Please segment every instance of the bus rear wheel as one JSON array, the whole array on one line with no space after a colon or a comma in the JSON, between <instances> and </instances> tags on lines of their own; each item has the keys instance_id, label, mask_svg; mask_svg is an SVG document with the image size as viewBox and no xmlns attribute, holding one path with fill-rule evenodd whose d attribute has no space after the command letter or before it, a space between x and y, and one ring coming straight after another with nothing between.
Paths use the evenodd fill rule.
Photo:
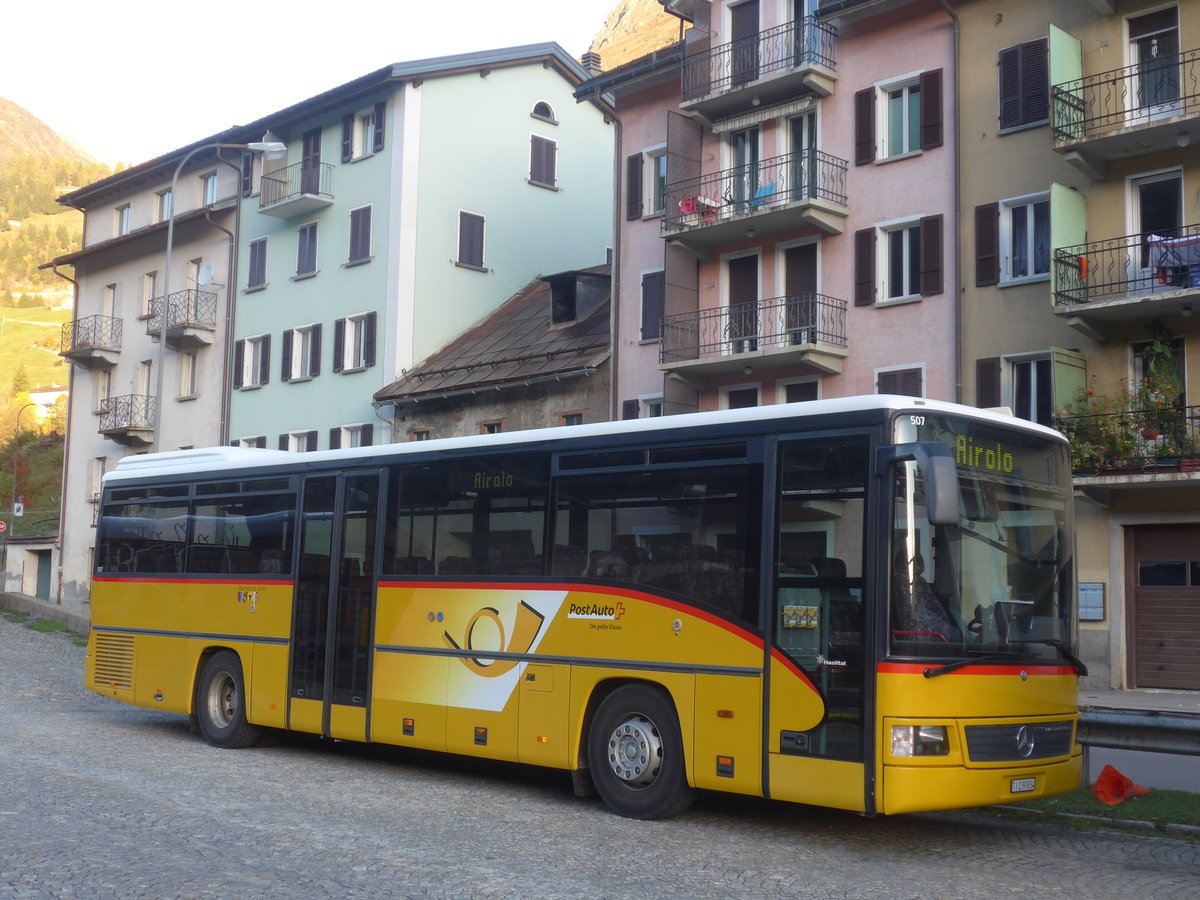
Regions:
<instances>
[{"instance_id":1,"label":"bus rear wheel","mask_svg":"<svg viewBox=\"0 0 1200 900\"><path fill-rule=\"evenodd\" d=\"M589 767L597 790L603 800L619 815L640 819L662 818L678 814L690 806L694 795L686 783L682 743L678 718L672 703L662 692L643 685L631 684L618 688L602 701L596 712L589 733Z\"/></svg>"},{"instance_id":2,"label":"bus rear wheel","mask_svg":"<svg viewBox=\"0 0 1200 900\"><path fill-rule=\"evenodd\" d=\"M246 717L246 699L242 669L238 655L229 651L219 651L211 656L203 665L197 685L194 707L197 727L204 740L211 745L223 748L240 748L252 746L262 740L263 728L248 723Z\"/></svg>"}]
</instances>

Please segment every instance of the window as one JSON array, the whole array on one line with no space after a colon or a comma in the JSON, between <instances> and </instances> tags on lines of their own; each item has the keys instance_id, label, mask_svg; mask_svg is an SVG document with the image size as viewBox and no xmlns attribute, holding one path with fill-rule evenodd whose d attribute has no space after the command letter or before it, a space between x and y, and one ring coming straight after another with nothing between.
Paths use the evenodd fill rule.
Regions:
<instances>
[{"instance_id":1,"label":"window","mask_svg":"<svg viewBox=\"0 0 1200 900\"><path fill-rule=\"evenodd\" d=\"M503 424L502 420L496 420L494 421L484 422L480 424L480 434L498 434L503 432Z\"/></svg>"},{"instance_id":2,"label":"window","mask_svg":"<svg viewBox=\"0 0 1200 900\"><path fill-rule=\"evenodd\" d=\"M114 224L115 236L121 236L129 234L131 230L131 208L129 204L125 204L115 209Z\"/></svg>"},{"instance_id":3,"label":"window","mask_svg":"<svg viewBox=\"0 0 1200 900\"><path fill-rule=\"evenodd\" d=\"M164 222L171 218L173 202L173 195L172 191L168 189L157 193L156 198L156 203L157 221Z\"/></svg>"},{"instance_id":4,"label":"window","mask_svg":"<svg viewBox=\"0 0 1200 900\"><path fill-rule=\"evenodd\" d=\"M376 313L370 312L335 320L335 372L351 372L374 366L375 360Z\"/></svg>"},{"instance_id":5,"label":"window","mask_svg":"<svg viewBox=\"0 0 1200 900\"><path fill-rule=\"evenodd\" d=\"M665 208L667 155L665 146L633 154L627 158L626 171L626 218L630 220L663 214Z\"/></svg>"},{"instance_id":6,"label":"window","mask_svg":"<svg viewBox=\"0 0 1200 900\"><path fill-rule=\"evenodd\" d=\"M916 224L883 230L881 243L883 258L882 273L884 278L880 294L883 299L891 300L920 295L920 227Z\"/></svg>"},{"instance_id":7,"label":"window","mask_svg":"<svg viewBox=\"0 0 1200 900\"><path fill-rule=\"evenodd\" d=\"M211 172L200 176L201 194L201 201L202 205L207 205L216 204L218 197L218 180L216 172Z\"/></svg>"},{"instance_id":8,"label":"window","mask_svg":"<svg viewBox=\"0 0 1200 900\"><path fill-rule=\"evenodd\" d=\"M247 290L259 289L266 286L267 237L261 237L251 241L249 245L249 259L247 283Z\"/></svg>"},{"instance_id":9,"label":"window","mask_svg":"<svg viewBox=\"0 0 1200 900\"><path fill-rule=\"evenodd\" d=\"M281 434L279 438L279 449L294 452L312 452L318 449L317 444L317 433L314 429L307 431L300 431Z\"/></svg>"},{"instance_id":10,"label":"window","mask_svg":"<svg viewBox=\"0 0 1200 900\"><path fill-rule=\"evenodd\" d=\"M373 437L373 423L359 424L335 427L330 429L329 449L365 447L372 445Z\"/></svg>"},{"instance_id":11,"label":"window","mask_svg":"<svg viewBox=\"0 0 1200 900\"><path fill-rule=\"evenodd\" d=\"M485 221L483 216L471 213L460 211L459 218L459 239L457 259L458 265L478 269L484 269L484 229Z\"/></svg>"},{"instance_id":12,"label":"window","mask_svg":"<svg viewBox=\"0 0 1200 900\"><path fill-rule=\"evenodd\" d=\"M102 479L106 470L107 457L101 456L92 460L89 490L89 502L99 502L101 497L102 485Z\"/></svg>"},{"instance_id":13,"label":"window","mask_svg":"<svg viewBox=\"0 0 1200 900\"><path fill-rule=\"evenodd\" d=\"M117 289L116 283L107 285L102 289L101 304L101 315L107 317L114 317L117 311L116 307Z\"/></svg>"},{"instance_id":14,"label":"window","mask_svg":"<svg viewBox=\"0 0 1200 900\"><path fill-rule=\"evenodd\" d=\"M1086 358L1074 351L1052 348L1044 351L1004 359L997 357L976 360L976 405L982 408L992 408L1007 404L1018 417L1051 426L1055 412L1071 405L1086 385ZM1007 393L1002 382L1005 361L1010 378Z\"/></svg>"},{"instance_id":15,"label":"window","mask_svg":"<svg viewBox=\"0 0 1200 900\"><path fill-rule=\"evenodd\" d=\"M414 429L409 432L409 437L410 441L425 441L431 439L431 432L427 429Z\"/></svg>"},{"instance_id":16,"label":"window","mask_svg":"<svg viewBox=\"0 0 1200 900\"><path fill-rule=\"evenodd\" d=\"M807 377L799 380L777 383L778 402L783 403L805 402L819 399L820 379L815 377Z\"/></svg>"},{"instance_id":17,"label":"window","mask_svg":"<svg viewBox=\"0 0 1200 900\"><path fill-rule=\"evenodd\" d=\"M1001 131L1046 123L1049 119L1049 69L1046 37L1006 48L999 52L999 121Z\"/></svg>"},{"instance_id":18,"label":"window","mask_svg":"<svg viewBox=\"0 0 1200 900\"><path fill-rule=\"evenodd\" d=\"M139 308L139 317L148 317L151 313L151 301L157 298L157 294L158 290L157 285L157 272L144 273L142 280L142 287Z\"/></svg>"},{"instance_id":19,"label":"window","mask_svg":"<svg viewBox=\"0 0 1200 900\"><path fill-rule=\"evenodd\" d=\"M544 101L539 101L534 106L531 112L531 116L554 125L558 124L551 105Z\"/></svg>"},{"instance_id":20,"label":"window","mask_svg":"<svg viewBox=\"0 0 1200 900\"><path fill-rule=\"evenodd\" d=\"M365 262L371 260L371 223L372 207L368 205L350 211L350 230L348 263L354 263Z\"/></svg>"},{"instance_id":21,"label":"window","mask_svg":"<svg viewBox=\"0 0 1200 900\"><path fill-rule=\"evenodd\" d=\"M312 378L319 375L321 347L321 325L317 323L303 326L284 332L281 358L281 380L286 382Z\"/></svg>"},{"instance_id":22,"label":"window","mask_svg":"<svg viewBox=\"0 0 1200 900\"><path fill-rule=\"evenodd\" d=\"M531 141L530 182L536 185L546 187L554 187L556 183L556 142L533 134Z\"/></svg>"},{"instance_id":23,"label":"window","mask_svg":"<svg viewBox=\"0 0 1200 900\"><path fill-rule=\"evenodd\" d=\"M643 341L659 340L661 336L661 324L663 309L665 286L665 272L661 270L643 274L641 298L641 337Z\"/></svg>"},{"instance_id":24,"label":"window","mask_svg":"<svg viewBox=\"0 0 1200 900\"><path fill-rule=\"evenodd\" d=\"M96 397L95 410L98 412L102 410L111 394L111 370L103 369L99 369L95 371L96 379Z\"/></svg>"},{"instance_id":25,"label":"window","mask_svg":"<svg viewBox=\"0 0 1200 900\"><path fill-rule=\"evenodd\" d=\"M383 150L385 138L385 127L386 107L384 102L376 103L371 109L343 115L342 125L341 158L343 163L370 156Z\"/></svg>"},{"instance_id":26,"label":"window","mask_svg":"<svg viewBox=\"0 0 1200 900\"><path fill-rule=\"evenodd\" d=\"M976 207L976 285L981 286L1043 280L1049 277L1050 233L1050 202L1048 192Z\"/></svg>"},{"instance_id":27,"label":"window","mask_svg":"<svg viewBox=\"0 0 1200 900\"><path fill-rule=\"evenodd\" d=\"M760 405L760 390L758 386L735 385L720 388L720 409L739 409L756 407Z\"/></svg>"},{"instance_id":28,"label":"window","mask_svg":"<svg viewBox=\"0 0 1200 900\"><path fill-rule=\"evenodd\" d=\"M195 351L183 352L179 353L180 369L180 382L179 395L180 399L196 397L197 393L197 373L198 357Z\"/></svg>"},{"instance_id":29,"label":"window","mask_svg":"<svg viewBox=\"0 0 1200 900\"><path fill-rule=\"evenodd\" d=\"M266 435L258 435L239 438L233 441L233 446L248 448L257 448L266 449Z\"/></svg>"},{"instance_id":30,"label":"window","mask_svg":"<svg viewBox=\"0 0 1200 900\"><path fill-rule=\"evenodd\" d=\"M943 216L938 215L887 222L855 233L855 304L859 306L910 300L942 293L944 288L942 234Z\"/></svg>"},{"instance_id":31,"label":"window","mask_svg":"<svg viewBox=\"0 0 1200 900\"><path fill-rule=\"evenodd\" d=\"M572 426L584 424L584 413L580 412L563 413L560 418L562 426Z\"/></svg>"},{"instance_id":32,"label":"window","mask_svg":"<svg viewBox=\"0 0 1200 900\"><path fill-rule=\"evenodd\" d=\"M317 274L317 223L313 222L301 226L298 230L297 277L302 277Z\"/></svg>"},{"instance_id":33,"label":"window","mask_svg":"<svg viewBox=\"0 0 1200 900\"><path fill-rule=\"evenodd\" d=\"M855 95L855 161L857 165L897 158L941 146L943 142L942 99L942 69L904 76L860 91Z\"/></svg>"},{"instance_id":34,"label":"window","mask_svg":"<svg viewBox=\"0 0 1200 900\"><path fill-rule=\"evenodd\" d=\"M270 335L260 335L242 340L235 341L234 358L234 387L239 389L261 387L269 382L270 349Z\"/></svg>"},{"instance_id":35,"label":"window","mask_svg":"<svg viewBox=\"0 0 1200 900\"><path fill-rule=\"evenodd\" d=\"M890 394L903 396L924 397L923 371L921 367L880 370L876 370L876 394Z\"/></svg>"}]
</instances>

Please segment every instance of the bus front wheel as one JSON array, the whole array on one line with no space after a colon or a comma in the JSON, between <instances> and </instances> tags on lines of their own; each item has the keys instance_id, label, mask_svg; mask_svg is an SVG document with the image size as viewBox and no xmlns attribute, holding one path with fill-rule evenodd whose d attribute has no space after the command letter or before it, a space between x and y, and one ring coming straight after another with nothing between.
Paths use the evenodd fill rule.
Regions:
<instances>
[{"instance_id":1,"label":"bus front wheel","mask_svg":"<svg viewBox=\"0 0 1200 900\"><path fill-rule=\"evenodd\" d=\"M212 655L202 667L197 687L194 709L198 730L205 741L214 746L225 748L240 748L254 745L262 738L262 729L246 721L246 699L242 669L238 655L229 651L221 651Z\"/></svg>"},{"instance_id":2,"label":"bus front wheel","mask_svg":"<svg viewBox=\"0 0 1200 900\"><path fill-rule=\"evenodd\" d=\"M614 811L623 816L640 819L668 817L683 811L691 804L694 795L686 783L682 742L678 718L672 703L662 692L643 685L631 684L617 689L602 701L596 712L589 733L589 767L598 793Z\"/></svg>"}]
</instances>

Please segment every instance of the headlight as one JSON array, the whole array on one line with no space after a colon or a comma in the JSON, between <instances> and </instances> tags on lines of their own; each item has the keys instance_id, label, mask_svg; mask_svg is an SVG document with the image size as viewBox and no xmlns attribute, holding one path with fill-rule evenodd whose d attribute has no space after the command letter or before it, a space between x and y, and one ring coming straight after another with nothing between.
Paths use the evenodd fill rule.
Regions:
<instances>
[{"instance_id":1,"label":"headlight","mask_svg":"<svg viewBox=\"0 0 1200 900\"><path fill-rule=\"evenodd\" d=\"M896 757L933 756L946 756L949 752L946 728L941 726L896 725L892 727L891 746L891 754Z\"/></svg>"}]
</instances>

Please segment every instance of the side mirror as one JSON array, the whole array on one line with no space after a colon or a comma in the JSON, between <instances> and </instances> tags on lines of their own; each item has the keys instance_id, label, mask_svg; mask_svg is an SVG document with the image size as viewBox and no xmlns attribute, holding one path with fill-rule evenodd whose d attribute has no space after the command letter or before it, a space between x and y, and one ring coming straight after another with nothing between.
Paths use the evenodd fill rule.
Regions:
<instances>
[{"instance_id":1,"label":"side mirror","mask_svg":"<svg viewBox=\"0 0 1200 900\"><path fill-rule=\"evenodd\" d=\"M927 518L931 525L950 526L959 524L959 495L957 470L952 451L940 442L922 441L879 448L879 474L885 477L888 464L911 459L915 461L922 473L927 503Z\"/></svg>"}]
</instances>

